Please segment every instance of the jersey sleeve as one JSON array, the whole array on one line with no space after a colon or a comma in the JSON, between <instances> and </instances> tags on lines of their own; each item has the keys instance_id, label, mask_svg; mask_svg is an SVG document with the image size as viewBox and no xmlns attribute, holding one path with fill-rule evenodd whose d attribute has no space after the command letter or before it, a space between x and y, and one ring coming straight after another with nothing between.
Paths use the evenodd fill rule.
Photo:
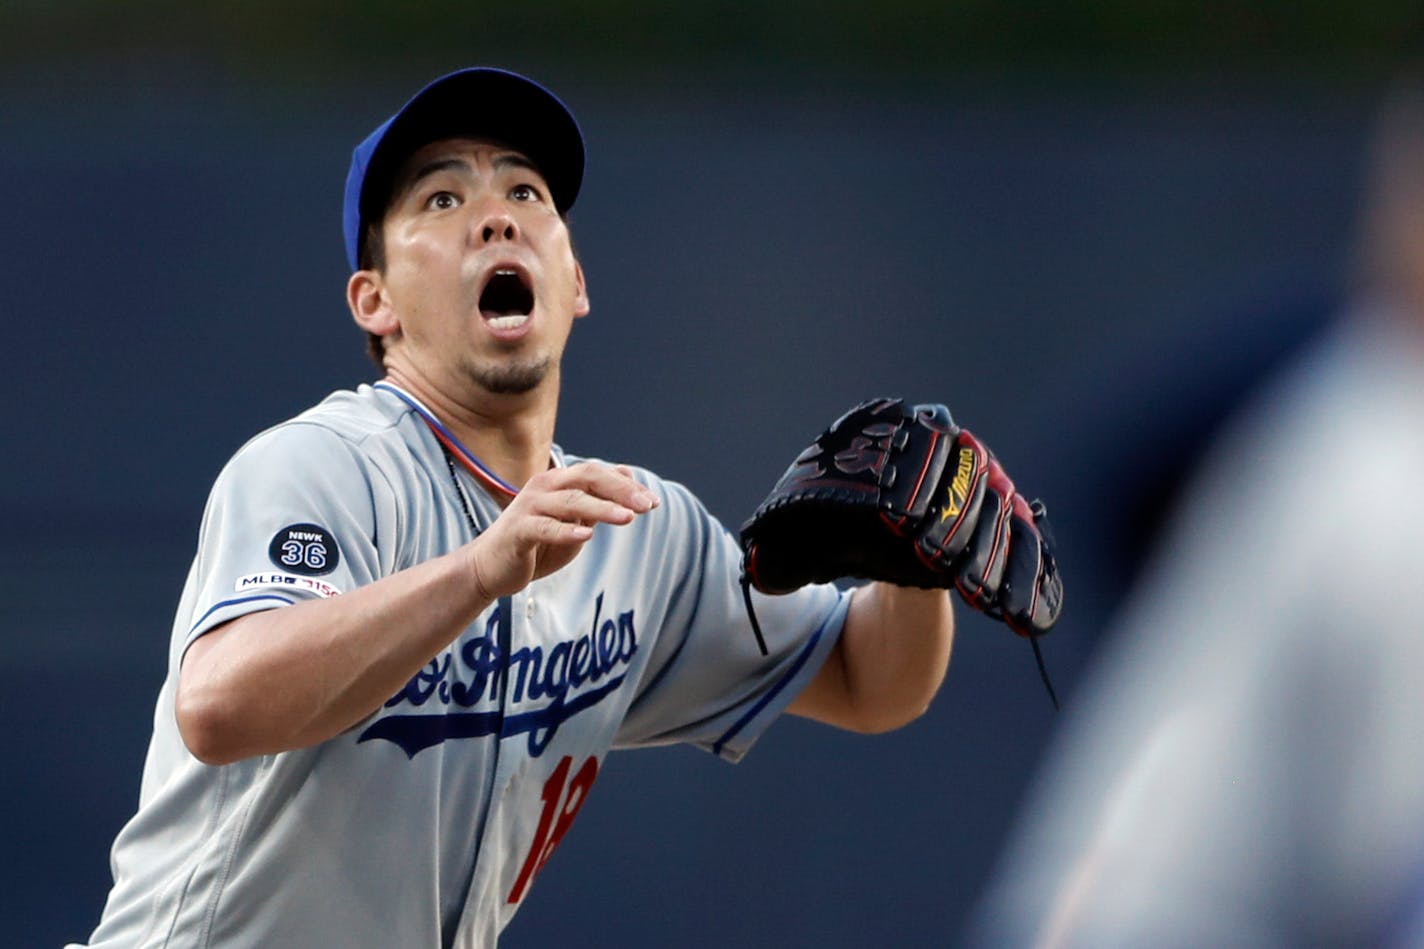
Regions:
<instances>
[{"instance_id":1,"label":"jersey sleeve","mask_svg":"<svg viewBox=\"0 0 1424 949\"><path fill-rule=\"evenodd\" d=\"M850 596L831 585L813 585L784 596L769 597L753 592L754 608L770 654L764 657L758 648L739 581L741 552L735 539L684 486L653 478L650 486L661 495L664 521L654 527L643 582L668 592L667 606L649 662L617 738L618 748L689 742L730 761L738 761L772 722L816 674L839 638Z\"/></svg>"},{"instance_id":2,"label":"jersey sleeve","mask_svg":"<svg viewBox=\"0 0 1424 949\"><path fill-rule=\"evenodd\" d=\"M217 626L248 613L341 594L391 572L393 553L379 548L379 524L394 524L395 507L382 477L348 440L320 425L287 422L252 439L229 461L216 481L204 513L196 555L174 632L180 650Z\"/></svg>"}]
</instances>

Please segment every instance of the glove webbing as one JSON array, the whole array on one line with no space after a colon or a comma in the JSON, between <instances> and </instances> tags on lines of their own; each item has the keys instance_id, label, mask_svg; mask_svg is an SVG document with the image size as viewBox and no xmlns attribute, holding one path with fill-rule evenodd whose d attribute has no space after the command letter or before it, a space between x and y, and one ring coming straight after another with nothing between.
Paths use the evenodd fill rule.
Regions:
<instances>
[{"instance_id":1,"label":"glove webbing","mask_svg":"<svg viewBox=\"0 0 1424 949\"><path fill-rule=\"evenodd\" d=\"M770 655L763 634L756 616L750 592L751 588L749 577L744 573L741 578L740 582L749 620L762 656ZM1033 634L1025 637L1029 640L1039 674L1055 712L1060 710L1056 692L1051 682L1037 637Z\"/></svg>"}]
</instances>

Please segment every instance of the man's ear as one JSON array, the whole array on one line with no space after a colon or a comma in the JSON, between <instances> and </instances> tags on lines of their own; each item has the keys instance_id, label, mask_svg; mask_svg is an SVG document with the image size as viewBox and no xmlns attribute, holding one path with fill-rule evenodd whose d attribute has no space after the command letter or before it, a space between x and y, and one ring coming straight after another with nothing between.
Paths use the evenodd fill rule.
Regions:
<instances>
[{"instance_id":1,"label":"man's ear","mask_svg":"<svg viewBox=\"0 0 1424 949\"><path fill-rule=\"evenodd\" d=\"M367 269L354 272L349 279L347 289L348 306L357 325L367 332L384 337L399 332L400 324L386 294L382 277L379 271Z\"/></svg>"},{"instance_id":2,"label":"man's ear","mask_svg":"<svg viewBox=\"0 0 1424 949\"><path fill-rule=\"evenodd\" d=\"M574 314L575 318L587 315L590 311L591 307L583 270L580 262L575 258L576 294L574 305Z\"/></svg>"}]
</instances>

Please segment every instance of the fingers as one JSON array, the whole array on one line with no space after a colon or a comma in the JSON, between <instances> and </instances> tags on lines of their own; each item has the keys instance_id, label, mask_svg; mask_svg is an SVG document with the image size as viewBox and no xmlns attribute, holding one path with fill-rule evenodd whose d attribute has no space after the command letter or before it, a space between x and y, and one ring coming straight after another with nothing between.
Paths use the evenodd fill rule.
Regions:
<instances>
[{"instance_id":1,"label":"fingers","mask_svg":"<svg viewBox=\"0 0 1424 949\"><path fill-rule=\"evenodd\" d=\"M1021 501L1012 482L997 461L991 454L985 479L987 488L971 540L959 564L956 585L961 594L972 607L982 610L996 601L1002 583L1010 549L1010 519L1016 501Z\"/></svg>"},{"instance_id":2,"label":"fingers","mask_svg":"<svg viewBox=\"0 0 1424 949\"><path fill-rule=\"evenodd\" d=\"M542 543L568 543L586 541L592 535L593 525L601 523L624 525L659 505L657 495L637 481L630 468L585 462L562 469L552 469L537 476L527 483L503 516L528 520L532 536Z\"/></svg>"},{"instance_id":3,"label":"fingers","mask_svg":"<svg viewBox=\"0 0 1424 949\"><path fill-rule=\"evenodd\" d=\"M630 468L582 462L567 468L546 470L528 481L491 526L471 544L476 588L488 597L508 595L572 562L599 524L624 525L659 506L658 496L638 482Z\"/></svg>"},{"instance_id":4,"label":"fingers","mask_svg":"<svg viewBox=\"0 0 1424 949\"><path fill-rule=\"evenodd\" d=\"M1063 587L1053 552L1045 509L1037 500L1031 505L1019 498L1012 521L1012 536L1007 569L1000 593L1000 607L1009 626L1021 635L1035 636L1047 632L1057 621L1062 609Z\"/></svg>"},{"instance_id":5,"label":"fingers","mask_svg":"<svg viewBox=\"0 0 1424 949\"><path fill-rule=\"evenodd\" d=\"M956 589L971 607L1004 620L1017 634L1034 637L1048 631L1056 623L1062 608L1063 588L1048 538L1046 511L1040 502L1026 502L991 453L987 477L988 486L971 539L957 566Z\"/></svg>"},{"instance_id":6,"label":"fingers","mask_svg":"<svg viewBox=\"0 0 1424 949\"><path fill-rule=\"evenodd\" d=\"M547 495L547 504L551 509L585 521L624 523L655 508L660 503L657 494L639 482L627 466L613 466L584 462L565 469L553 469L541 476L537 487L533 480L524 490L534 489L536 496Z\"/></svg>"}]
</instances>

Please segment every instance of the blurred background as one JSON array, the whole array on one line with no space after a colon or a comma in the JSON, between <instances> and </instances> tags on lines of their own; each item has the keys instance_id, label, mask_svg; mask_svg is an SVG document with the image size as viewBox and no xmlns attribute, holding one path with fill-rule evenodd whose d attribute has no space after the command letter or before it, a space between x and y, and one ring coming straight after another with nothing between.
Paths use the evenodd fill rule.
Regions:
<instances>
[{"instance_id":1,"label":"blurred background","mask_svg":"<svg viewBox=\"0 0 1424 949\"><path fill-rule=\"evenodd\" d=\"M1348 283L1364 145L1384 83L1416 49L1424 16L1416 3L921 2L537 2L497 5L259 2L242 4L0 2L0 319L10 356L4 378L0 520L0 946L53 946L89 934L108 888L107 847L134 805L172 618L212 477L243 440L338 389L375 378L345 309L339 201L351 147L430 77L471 63L514 67L552 86L581 119L590 153L584 191L571 218L594 304L569 347L559 441L572 452L640 463L691 486L730 527L747 516L802 444L851 404L875 393L944 402L995 449L1022 488L1049 501L1067 585L1067 615L1043 650L1065 705L1200 442L1258 377L1321 330ZM1056 720L1025 642L966 612L945 690L925 718L895 735L861 739L788 718L735 768L687 748L617 754L504 940L507 946L954 945L970 916Z\"/></svg>"}]
</instances>

